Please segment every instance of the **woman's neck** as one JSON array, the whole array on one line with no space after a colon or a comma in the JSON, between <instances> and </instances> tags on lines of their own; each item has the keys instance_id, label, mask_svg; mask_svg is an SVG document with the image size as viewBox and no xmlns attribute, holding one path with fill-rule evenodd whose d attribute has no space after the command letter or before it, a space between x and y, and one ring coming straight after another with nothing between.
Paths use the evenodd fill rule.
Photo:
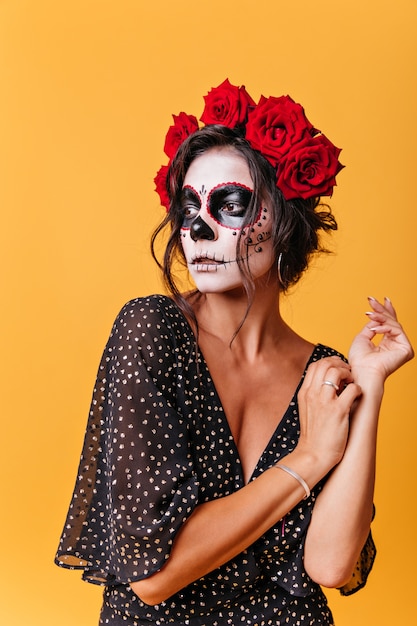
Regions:
<instances>
[{"instance_id":1,"label":"woman's neck","mask_svg":"<svg viewBox=\"0 0 417 626\"><path fill-rule=\"evenodd\" d=\"M280 343L291 335L295 335L281 317L279 307L279 288L275 285L257 286L249 312L247 295L242 289L219 293L202 294L194 301L193 305L199 327L199 336L201 343L212 340L217 341L230 347L237 357L247 360L254 360L262 351L269 350Z\"/></svg>"}]
</instances>

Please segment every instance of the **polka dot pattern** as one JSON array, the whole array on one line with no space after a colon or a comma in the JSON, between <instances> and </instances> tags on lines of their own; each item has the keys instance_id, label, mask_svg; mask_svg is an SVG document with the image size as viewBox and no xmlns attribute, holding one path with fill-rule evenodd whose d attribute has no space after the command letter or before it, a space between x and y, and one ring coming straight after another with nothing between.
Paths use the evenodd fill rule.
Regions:
<instances>
[{"instance_id":1,"label":"polka dot pattern","mask_svg":"<svg viewBox=\"0 0 417 626\"><path fill-rule=\"evenodd\" d=\"M134 299L125 305L116 320L102 358L94 391L77 481L56 559L58 566L83 569L85 580L106 585L100 624L122 625L163 624L217 625L332 624L332 618L322 591L308 576L303 567L304 540L314 503L323 485L317 485L308 499L303 501L255 543L234 559L155 607L145 606L130 589L128 583L146 577L160 569L169 554L175 534L198 504L233 493L244 485L239 455L213 382L203 358L196 353L194 337L187 321L171 299L163 295ZM293 450L299 437L297 390L294 397L254 470L252 480ZM309 362L334 354L333 350L319 344L315 348Z\"/></svg>"}]
</instances>

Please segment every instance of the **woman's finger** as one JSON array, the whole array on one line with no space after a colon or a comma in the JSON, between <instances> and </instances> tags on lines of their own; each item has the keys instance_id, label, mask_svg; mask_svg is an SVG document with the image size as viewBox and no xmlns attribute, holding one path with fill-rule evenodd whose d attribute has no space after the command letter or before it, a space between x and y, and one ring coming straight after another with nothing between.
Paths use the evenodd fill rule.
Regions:
<instances>
[{"instance_id":1,"label":"woman's finger","mask_svg":"<svg viewBox=\"0 0 417 626\"><path fill-rule=\"evenodd\" d=\"M323 388L323 391L328 391L338 392L344 389L345 386L353 381L351 372L350 367L339 367L331 366L323 375L322 379L317 378L316 381Z\"/></svg>"},{"instance_id":2,"label":"woman's finger","mask_svg":"<svg viewBox=\"0 0 417 626\"><path fill-rule=\"evenodd\" d=\"M384 303L385 307L396 320L397 318L397 316L396 311L391 301L388 297L385 297L384 299Z\"/></svg>"},{"instance_id":3,"label":"woman's finger","mask_svg":"<svg viewBox=\"0 0 417 626\"><path fill-rule=\"evenodd\" d=\"M307 370L304 383L305 387L309 387L313 385L320 385L325 379L332 381L337 384L342 380L346 380L351 376L350 371L350 365L336 355L331 357L327 357L311 364Z\"/></svg>"},{"instance_id":4,"label":"woman's finger","mask_svg":"<svg viewBox=\"0 0 417 626\"><path fill-rule=\"evenodd\" d=\"M368 300L375 313L387 314L395 320L397 320L397 315L394 307L390 299L386 297L384 299L384 303L379 302L376 298L372 297L368 297Z\"/></svg>"}]
</instances>

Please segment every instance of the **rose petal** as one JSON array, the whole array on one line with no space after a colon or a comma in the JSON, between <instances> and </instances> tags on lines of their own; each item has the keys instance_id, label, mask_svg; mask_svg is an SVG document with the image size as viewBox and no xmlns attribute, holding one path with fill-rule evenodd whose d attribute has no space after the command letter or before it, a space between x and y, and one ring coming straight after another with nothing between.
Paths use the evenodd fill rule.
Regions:
<instances>
[{"instance_id":1,"label":"rose petal","mask_svg":"<svg viewBox=\"0 0 417 626\"><path fill-rule=\"evenodd\" d=\"M161 205L165 207L168 212L170 203L167 187L167 178L169 167L168 165L163 165L158 171L154 179L155 187L155 191L159 194Z\"/></svg>"},{"instance_id":2,"label":"rose petal","mask_svg":"<svg viewBox=\"0 0 417 626\"><path fill-rule=\"evenodd\" d=\"M254 110L249 113L248 122L246 128L246 138L254 149L258 150L276 166L282 157L287 154L294 145L306 137L310 137L314 129L306 117L302 106L294 102L290 96L272 97L266 98L262 95L259 102Z\"/></svg>"},{"instance_id":3,"label":"rose petal","mask_svg":"<svg viewBox=\"0 0 417 626\"><path fill-rule=\"evenodd\" d=\"M208 94L204 96L205 106L203 113L200 119L205 125L214 124L220 124L232 128L243 125L246 121L250 108L255 106L255 103L246 90L244 86L239 87L232 85L227 79L217 87L210 90Z\"/></svg>"},{"instance_id":4,"label":"rose petal","mask_svg":"<svg viewBox=\"0 0 417 626\"><path fill-rule=\"evenodd\" d=\"M311 197L330 196L336 183L335 176L344 166L337 160L341 150L335 146L323 135L318 135L314 137L308 137L294 146L280 163L277 176L277 185L287 200L299 197L306 199Z\"/></svg>"},{"instance_id":5,"label":"rose petal","mask_svg":"<svg viewBox=\"0 0 417 626\"><path fill-rule=\"evenodd\" d=\"M194 116L182 112L177 115L173 115L174 124L169 127L166 137L164 147L165 152L170 159L173 159L179 147L188 136L195 132L199 128L197 118Z\"/></svg>"}]
</instances>

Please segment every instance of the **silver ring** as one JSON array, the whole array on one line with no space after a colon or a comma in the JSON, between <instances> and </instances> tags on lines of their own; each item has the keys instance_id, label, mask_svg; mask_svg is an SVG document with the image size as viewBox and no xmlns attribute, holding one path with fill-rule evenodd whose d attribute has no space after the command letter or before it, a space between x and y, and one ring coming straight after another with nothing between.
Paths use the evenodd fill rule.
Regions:
<instances>
[{"instance_id":1,"label":"silver ring","mask_svg":"<svg viewBox=\"0 0 417 626\"><path fill-rule=\"evenodd\" d=\"M327 380L324 380L322 383L322 385L327 385L331 386L337 391L339 390L339 386L335 383L331 381Z\"/></svg>"}]
</instances>

